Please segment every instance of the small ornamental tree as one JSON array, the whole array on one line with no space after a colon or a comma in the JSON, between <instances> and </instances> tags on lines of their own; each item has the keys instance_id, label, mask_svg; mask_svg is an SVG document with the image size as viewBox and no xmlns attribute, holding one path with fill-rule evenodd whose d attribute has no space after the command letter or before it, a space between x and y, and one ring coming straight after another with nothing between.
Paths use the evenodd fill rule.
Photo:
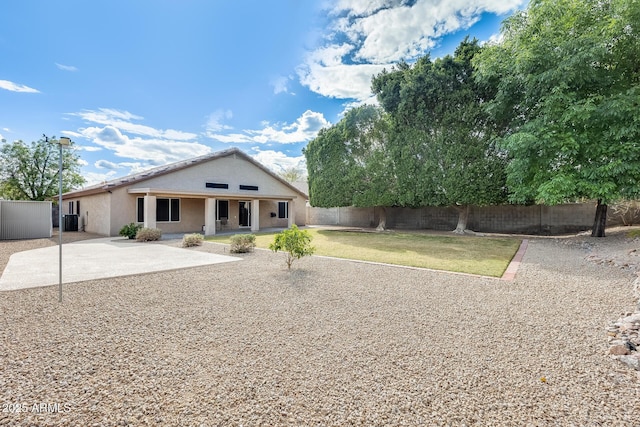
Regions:
<instances>
[{"instance_id":1,"label":"small ornamental tree","mask_svg":"<svg viewBox=\"0 0 640 427\"><path fill-rule=\"evenodd\" d=\"M286 260L287 267L290 270L292 264L295 259L299 259L304 256L312 255L315 251L315 249L311 244L312 236L305 230L299 230L295 224L288 229L276 234L274 242L269 245L269 247L273 252L283 251L287 253Z\"/></svg>"}]
</instances>

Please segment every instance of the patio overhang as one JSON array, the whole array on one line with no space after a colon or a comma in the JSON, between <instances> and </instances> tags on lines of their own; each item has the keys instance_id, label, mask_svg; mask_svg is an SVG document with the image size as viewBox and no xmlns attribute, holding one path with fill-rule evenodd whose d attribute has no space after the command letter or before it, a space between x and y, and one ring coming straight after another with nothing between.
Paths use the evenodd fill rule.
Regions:
<instances>
[{"instance_id":1,"label":"patio overhang","mask_svg":"<svg viewBox=\"0 0 640 427\"><path fill-rule=\"evenodd\" d=\"M127 190L129 194L144 195L153 195L159 197L175 197L194 198L207 199L209 198L235 200L252 200L256 199L263 200L293 200L299 197L295 195L259 194L253 194L249 192L245 193L233 193L211 192L195 192L183 191L171 189L151 188L145 187L147 188L131 188Z\"/></svg>"},{"instance_id":2,"label":"patio overhang","mask_svg":"<svg viewBox=\"0 0 640 427\"><path fill-rule=\"evenodd\" d=\"M260 200L289 202L288 213L288 227L295 223L295 213L294 206L297 195L236 193L220 192L195 192L170 189L144 187L132 188L127 190L128 194L144 197L144 227L156 228L156 222L153 216L156 211L157 198L173 198L200 199L204 200L204 235L216 235L217 223L221 222L217 218L217 200L222 200L246 202L251 205L248 209L250 217L249 224L252 231L258 231L260 227Z\"/></svg>"}]
</instances>

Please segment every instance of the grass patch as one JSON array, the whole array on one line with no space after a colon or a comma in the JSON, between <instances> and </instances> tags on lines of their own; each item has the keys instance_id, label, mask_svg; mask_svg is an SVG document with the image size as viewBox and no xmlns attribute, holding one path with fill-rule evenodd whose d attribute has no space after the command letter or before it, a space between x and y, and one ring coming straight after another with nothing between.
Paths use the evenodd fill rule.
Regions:
<instances>
[{"instance_id":1,"label":"grass patch","mask_svg":"<svg viewBox=\"0 0 640 427\"><path fill-rule=\"evenodd\" d=\"M463 236L439 236L416 232L390 232L378 233L313 229L307 229L313 238L312 245L316 247L316 254L340 258L378 262L497 277L501 277L522 242L518 239ZM256 246L266 249L273 240L275 233L256 233ZM209 241L230 243L230 236L212 236L205 238Z\"/></svg>"}]
</instances>

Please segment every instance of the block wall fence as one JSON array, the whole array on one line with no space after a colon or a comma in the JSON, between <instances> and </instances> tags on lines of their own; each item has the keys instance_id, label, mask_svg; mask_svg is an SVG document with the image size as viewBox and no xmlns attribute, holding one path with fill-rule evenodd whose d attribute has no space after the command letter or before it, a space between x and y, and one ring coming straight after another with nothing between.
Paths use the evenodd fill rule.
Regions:
<instances>
[{"instance_id":1,"label":"block wall fence","mask_svg":"<svg viewBox=\"0 0 640 427\"><path fill-rule=\"evenodd\" d=\"M551 235L591 230L595 216L596 202L549 206L541 205L524 206L510 205L471 207L467 228L476 232ZM432 207L412 208L386 207L386 226L391 229L426 229L448 231L455 229L458 218L458 211L451 207ZM330 208L318 208L308 206L307 211L307 225L333 225L368 228L377 226L382 208L356 208L352 207ZM617 225L621 222L610 212L608 225Z\"/></svg>"}]
</instances>

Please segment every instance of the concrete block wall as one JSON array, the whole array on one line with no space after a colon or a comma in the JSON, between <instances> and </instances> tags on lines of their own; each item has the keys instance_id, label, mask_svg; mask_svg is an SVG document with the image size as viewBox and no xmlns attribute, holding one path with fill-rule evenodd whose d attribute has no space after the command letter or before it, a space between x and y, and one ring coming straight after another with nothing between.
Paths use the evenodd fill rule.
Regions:
<instances>
[{"instance_id":1,"label":"concrete block wall","mask_svg":"<svg viewBox=\"0 0 640 427\"><path fill-rule=\"evenodd\" d=\"M467 228L479 232L535 234L543 235L569 233L589 230L593 223L595 212L595 202L549 206L538 205L528 206L506 205L497 206L472 207ZM458 211L451 207L436 207L410 208L386 207L387 227L393 229L428 229L446 231L455 229L458 218ZM374 227L378 224L381 208L321 208L307 207L307 225L336 225L358 227ZM608 225L617 225L612 220Z\"/></svg>"}]
</instances>

